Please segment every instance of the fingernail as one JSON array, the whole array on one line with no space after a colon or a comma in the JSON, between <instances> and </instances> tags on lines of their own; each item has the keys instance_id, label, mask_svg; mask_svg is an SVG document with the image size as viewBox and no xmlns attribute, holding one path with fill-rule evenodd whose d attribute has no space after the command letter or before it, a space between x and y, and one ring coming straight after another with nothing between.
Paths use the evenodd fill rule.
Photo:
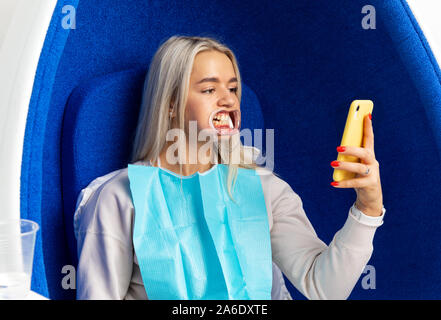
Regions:
<instances>
[{"instance_id":1,"label":"fingernail","mask_svg":"<svg viewBox=\"0 0 441 320\"><path fill-rule=\"evenodd\" d=\"M330 185L334 186L338 186L340 184L338 182L334 181L330 183L332 184Z\"/></svg>"},{"instance_id":2,"label":"fingernail","mask_svg":"<svg viewBox=\"0 0 441 320\"><path fill-rule=\"evenodd\" d=\"M372 114L370 112L369 115L370 120L372 120Z\"/></svg>"},{"instance_id":3,"label":"fingernail","mask_svg":"<svg viewBox=\"0 0 441 320\"><path fill-rule=\"evenodd\" d=\"M343 152L347 149L343 146L338 146L337 149L338 152Z\"/></svg>"},{"instance_id":4,"label":"fingernail","mask_svg":"<svg viewBox=\"0 0 441 320\"><path fill-rule=\"evenodd\" d=\"M341 164L340 163L339 161L332 161L331 164L331 166L336 167L337 167Z\"/></svg>"}]
</instances>

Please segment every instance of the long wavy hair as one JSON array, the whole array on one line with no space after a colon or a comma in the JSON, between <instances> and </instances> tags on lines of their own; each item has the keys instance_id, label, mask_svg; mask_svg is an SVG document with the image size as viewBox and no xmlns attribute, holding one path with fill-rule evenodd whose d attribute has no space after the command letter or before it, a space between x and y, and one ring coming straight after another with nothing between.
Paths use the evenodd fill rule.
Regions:
<instances>
[{"instance_id":1,"label":"long wavy hair","mask_svg":"<svg viewBox=\"0 0 441 320\"><path fill-rule=\"evenodd\" d=\"M131 163L141 160L154 162L158 157L165 144L168 130L171 126L169 114L170 104L174 104L180 129L185 130L184 118L191 74L195 57L199 52L214 50L223 53L231 60L238 83L237 96L240 105L242 89L240 73L235 55L227 46L210 37L186 36L172 36L159 47L152 60L145 79L141 106L131 156ZM220 152L221 161L228 165L227 186L228 193L233 202L232 190L236 181L238 168L255 169L259 167L256 163L252 153L245 151L238 134L230 138L235 140L239 147L240 161L231 161L232 152L228 153L228 157L224 158ZM180 172L182 177L182 165L180 161Z\"/></svg>"}]
</instances>

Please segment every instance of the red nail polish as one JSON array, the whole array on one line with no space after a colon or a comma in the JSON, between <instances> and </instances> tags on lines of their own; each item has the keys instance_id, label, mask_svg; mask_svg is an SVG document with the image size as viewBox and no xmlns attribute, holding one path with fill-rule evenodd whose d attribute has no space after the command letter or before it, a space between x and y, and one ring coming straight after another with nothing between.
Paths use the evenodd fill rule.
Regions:
<instances>
[{"instance_id":1,"label":"red nail polish","mask_svg":"<svg viewBox=\"0 0 441 320\"><path fill-rule=\"evenodd\" d=\"M330 183L332 184L330 185L334 186L338 186L339 184L339 182L334 181Z\"/></svg>"},{"instance_id":2,"label":"red nail polish","mask_svg":"<svg viewBox=\"0 0 441 320\"><path fill-rule=\"evenodd\" d=\"M343 152L347 149L343 146L339 146L338 148L337 146L337 151L339 152Z\"/></svg>"},{"instance_id":3,"label":"red nail polish","mask_svg":"<svg viewBox=\"0 0 441 320\"><path fill-rule=\"evenodd\" d=\"M371 121L372 119L372 114L370 112L369 117Z\"/></svg>"},{"instance_id":4,"label":"red nail polish","mask_svg":"<svg viewBox=\"0 0 441 320\"><path fill-rule=\"evenodd\" d=\"M338 161L332 161L331 164L332 167L338 167L340 164L340 162Z\"/></svg>"}]
</instances>

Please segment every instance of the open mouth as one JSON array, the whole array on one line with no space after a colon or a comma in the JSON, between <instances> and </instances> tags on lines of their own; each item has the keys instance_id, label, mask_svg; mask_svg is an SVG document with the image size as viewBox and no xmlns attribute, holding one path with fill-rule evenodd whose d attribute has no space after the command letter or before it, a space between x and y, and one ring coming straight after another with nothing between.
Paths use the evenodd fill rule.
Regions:
<instances>
[{"instance_id":1,"label":"open mouth","mask_svg":"<svg viewBox=\"0 0 441 320\"><path fill-rule=\"evenodd\" d=\"M209 121L210 127L217 131L218 134L223 135L231 135L235 134L239 132L240 122L240 110L229 111L225 110L216 111L211 114Z\"/></svg>"}]
</instances>

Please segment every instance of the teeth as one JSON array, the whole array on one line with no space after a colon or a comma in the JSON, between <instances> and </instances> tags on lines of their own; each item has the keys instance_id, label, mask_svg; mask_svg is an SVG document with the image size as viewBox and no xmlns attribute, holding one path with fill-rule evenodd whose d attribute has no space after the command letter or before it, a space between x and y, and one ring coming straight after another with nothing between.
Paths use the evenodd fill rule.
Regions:
<instances>
[{"instance_id":1,"label":"teeth","mask_svg":"<svg viewBox=\"0 0 441 320\"><path fill-rule=\"evenodd\" d=\"M224 113L220 114L219 114L214 117L213 120L216 120L221 122L225 122L229 120L231 120L228 114Z\"/></svg>"},{"instance_id":2,"label":"teeth","mask_svg":"<svg viewBox=\"0 0 441 320\"><path fill-rule=\"evenodd\" d=\"M230 129L234 129L234 125L228 113L223 113L216 115L213 119L213 124L216 126L223 126L228 125Z\"/></svg>"}]
</instances>

